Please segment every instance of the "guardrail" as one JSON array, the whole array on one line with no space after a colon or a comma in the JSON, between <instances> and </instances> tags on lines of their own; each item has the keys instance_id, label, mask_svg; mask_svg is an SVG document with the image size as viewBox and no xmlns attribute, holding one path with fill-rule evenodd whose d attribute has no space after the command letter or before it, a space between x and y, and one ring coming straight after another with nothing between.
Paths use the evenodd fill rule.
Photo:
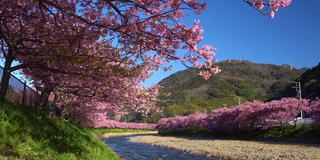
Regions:
<instances>
[{"instance_id":1,"label":"guardrail","mask_svg":"<svg viewBox=\"0 0 320 160\"><path fill-rule=\"evenodd\" d=\"M31 106L35 107L38 99L40 95L32 88L25 84L27 83L20 80L20 79L15 76L11 74L10 77L9 85L6 97L6 99L12 102L29 106ZM3 73L3 67L0 66L0 74L2 77ZM0 80L1 82L1 78Z\"/></svg>"}]
</instances>

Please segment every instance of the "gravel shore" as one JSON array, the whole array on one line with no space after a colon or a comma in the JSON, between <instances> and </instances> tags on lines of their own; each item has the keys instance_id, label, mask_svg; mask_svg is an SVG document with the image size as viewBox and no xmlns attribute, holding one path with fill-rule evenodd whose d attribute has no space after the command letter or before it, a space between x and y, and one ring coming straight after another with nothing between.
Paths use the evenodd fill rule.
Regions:
<instances>
[{"instance_id":1,"label":"gravel shore","mask_svg":"<svg viewBox=\"0 0 320 160\"><path fill-rule=\"evenodd\" d=\"M205 155L211 157L221 158L225 160L320 160L320 144L289 142L263 141L235 140L229 140L198 137L181 137L161 136L157 134L150 134L148 135L138 135L131 138L131 141L143 143L182 150L187 152Z\"/></svg>"}]
</instances>

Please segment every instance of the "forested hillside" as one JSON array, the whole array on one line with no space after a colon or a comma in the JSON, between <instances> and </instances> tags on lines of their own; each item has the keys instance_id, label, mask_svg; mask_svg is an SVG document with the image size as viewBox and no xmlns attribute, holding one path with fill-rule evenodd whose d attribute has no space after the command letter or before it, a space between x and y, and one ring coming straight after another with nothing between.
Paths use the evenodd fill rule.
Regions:
<instances>
[{"instance_id":1,"label":"forested hillside","mask_svg":"<svg viewBox=\"0 0 320 160\"><path fill-rule=\"evenodd\" d=\"M177 115L184 115L192 113L197 110L203 112L217 108L234 106L248 101L252 101L258 99L263 101L267 101L273 99L277 99L281 97L290 95L292 97L296 96L296 91L292 87L294 81L298 80L302 74L301 82L304 86L305 79L317 79L313 76L308 76L310 71L308 69L304 74L303 70L292 68L288 65L284 65L280 66L271 64L257 64L246 61L230 60L217 63L217 65L221 68L222 72L215 76L213 76L206 81L196 74L199 72L197 70L189 69L178 72L162 80L158 85L162 86L161 92L166 93L171 93L170 97L160 96L161 99L165 100L165 103L158 103L165 107L164 114L167 117Z\"/></svg>"},{"instance_id":2,"label":"forested hillside","mask_svg":"<svg viewBox=\"0 0 320 160\"><path fill-rule=\"evenodd\" d=\"M317 98L315 97L320 97L320 62L318 65L312 68L305 71L300 77L295 80L296 82L300 82L301 84L301 90L302 98L313 99ZM287 86L284 90L282 90L280 95L284 97L292 97L296 95L297 94L289 91L293 89L292 88L291 86ZM279 99L279 97L275 97L274 99Z\"/></svg>"}]
</instances>

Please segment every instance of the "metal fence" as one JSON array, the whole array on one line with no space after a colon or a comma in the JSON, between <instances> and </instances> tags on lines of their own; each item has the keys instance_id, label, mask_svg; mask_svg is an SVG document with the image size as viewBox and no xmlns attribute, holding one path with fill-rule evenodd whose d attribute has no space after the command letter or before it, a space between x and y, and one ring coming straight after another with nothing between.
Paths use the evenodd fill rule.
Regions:
<instances>
[{"instance_id":1,"label":"metal fence","mask_svg":"<svg viewBox=\"0 0 320 160\"><path fill-rule=\"evenodd\" d=\"M9 84L8 90L7 92L6 99L12 102L25 105L32 106L36 106L37 99L39 98L39 94L37 92L27 85L26 86L26 82L23 82L15 76L11 74ZM0 74L2 77L3 73L3 67L0 66ZM1 78L0 80L1 82Z\"/></svg>"}]
</instances>

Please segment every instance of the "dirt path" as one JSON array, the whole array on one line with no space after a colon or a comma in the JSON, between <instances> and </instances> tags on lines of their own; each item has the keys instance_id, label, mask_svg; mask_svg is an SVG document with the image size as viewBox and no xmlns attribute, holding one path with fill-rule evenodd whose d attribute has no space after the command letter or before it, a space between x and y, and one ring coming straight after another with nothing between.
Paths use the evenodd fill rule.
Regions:
<instances>
[{"instance_id":1,"label":"dirt path","mask_svg":"<svg viewBox=\"0 0 320 160\"><path fill-rule=\"evenodd\" d=\"M200 154L212 157L218 157L223 159L240 160L255 160L257 159L272 160L320 160L320 144L307 144L303 143L283 142L254 141L232 140L210 139L206 138L184 137L174 137L160 136L157 134L153 134L151 135L147 135L135 136L131 138L131 141L145 143L164 147L173 148L184 151L193 153Z\"/></svg>"}]
</instances>

